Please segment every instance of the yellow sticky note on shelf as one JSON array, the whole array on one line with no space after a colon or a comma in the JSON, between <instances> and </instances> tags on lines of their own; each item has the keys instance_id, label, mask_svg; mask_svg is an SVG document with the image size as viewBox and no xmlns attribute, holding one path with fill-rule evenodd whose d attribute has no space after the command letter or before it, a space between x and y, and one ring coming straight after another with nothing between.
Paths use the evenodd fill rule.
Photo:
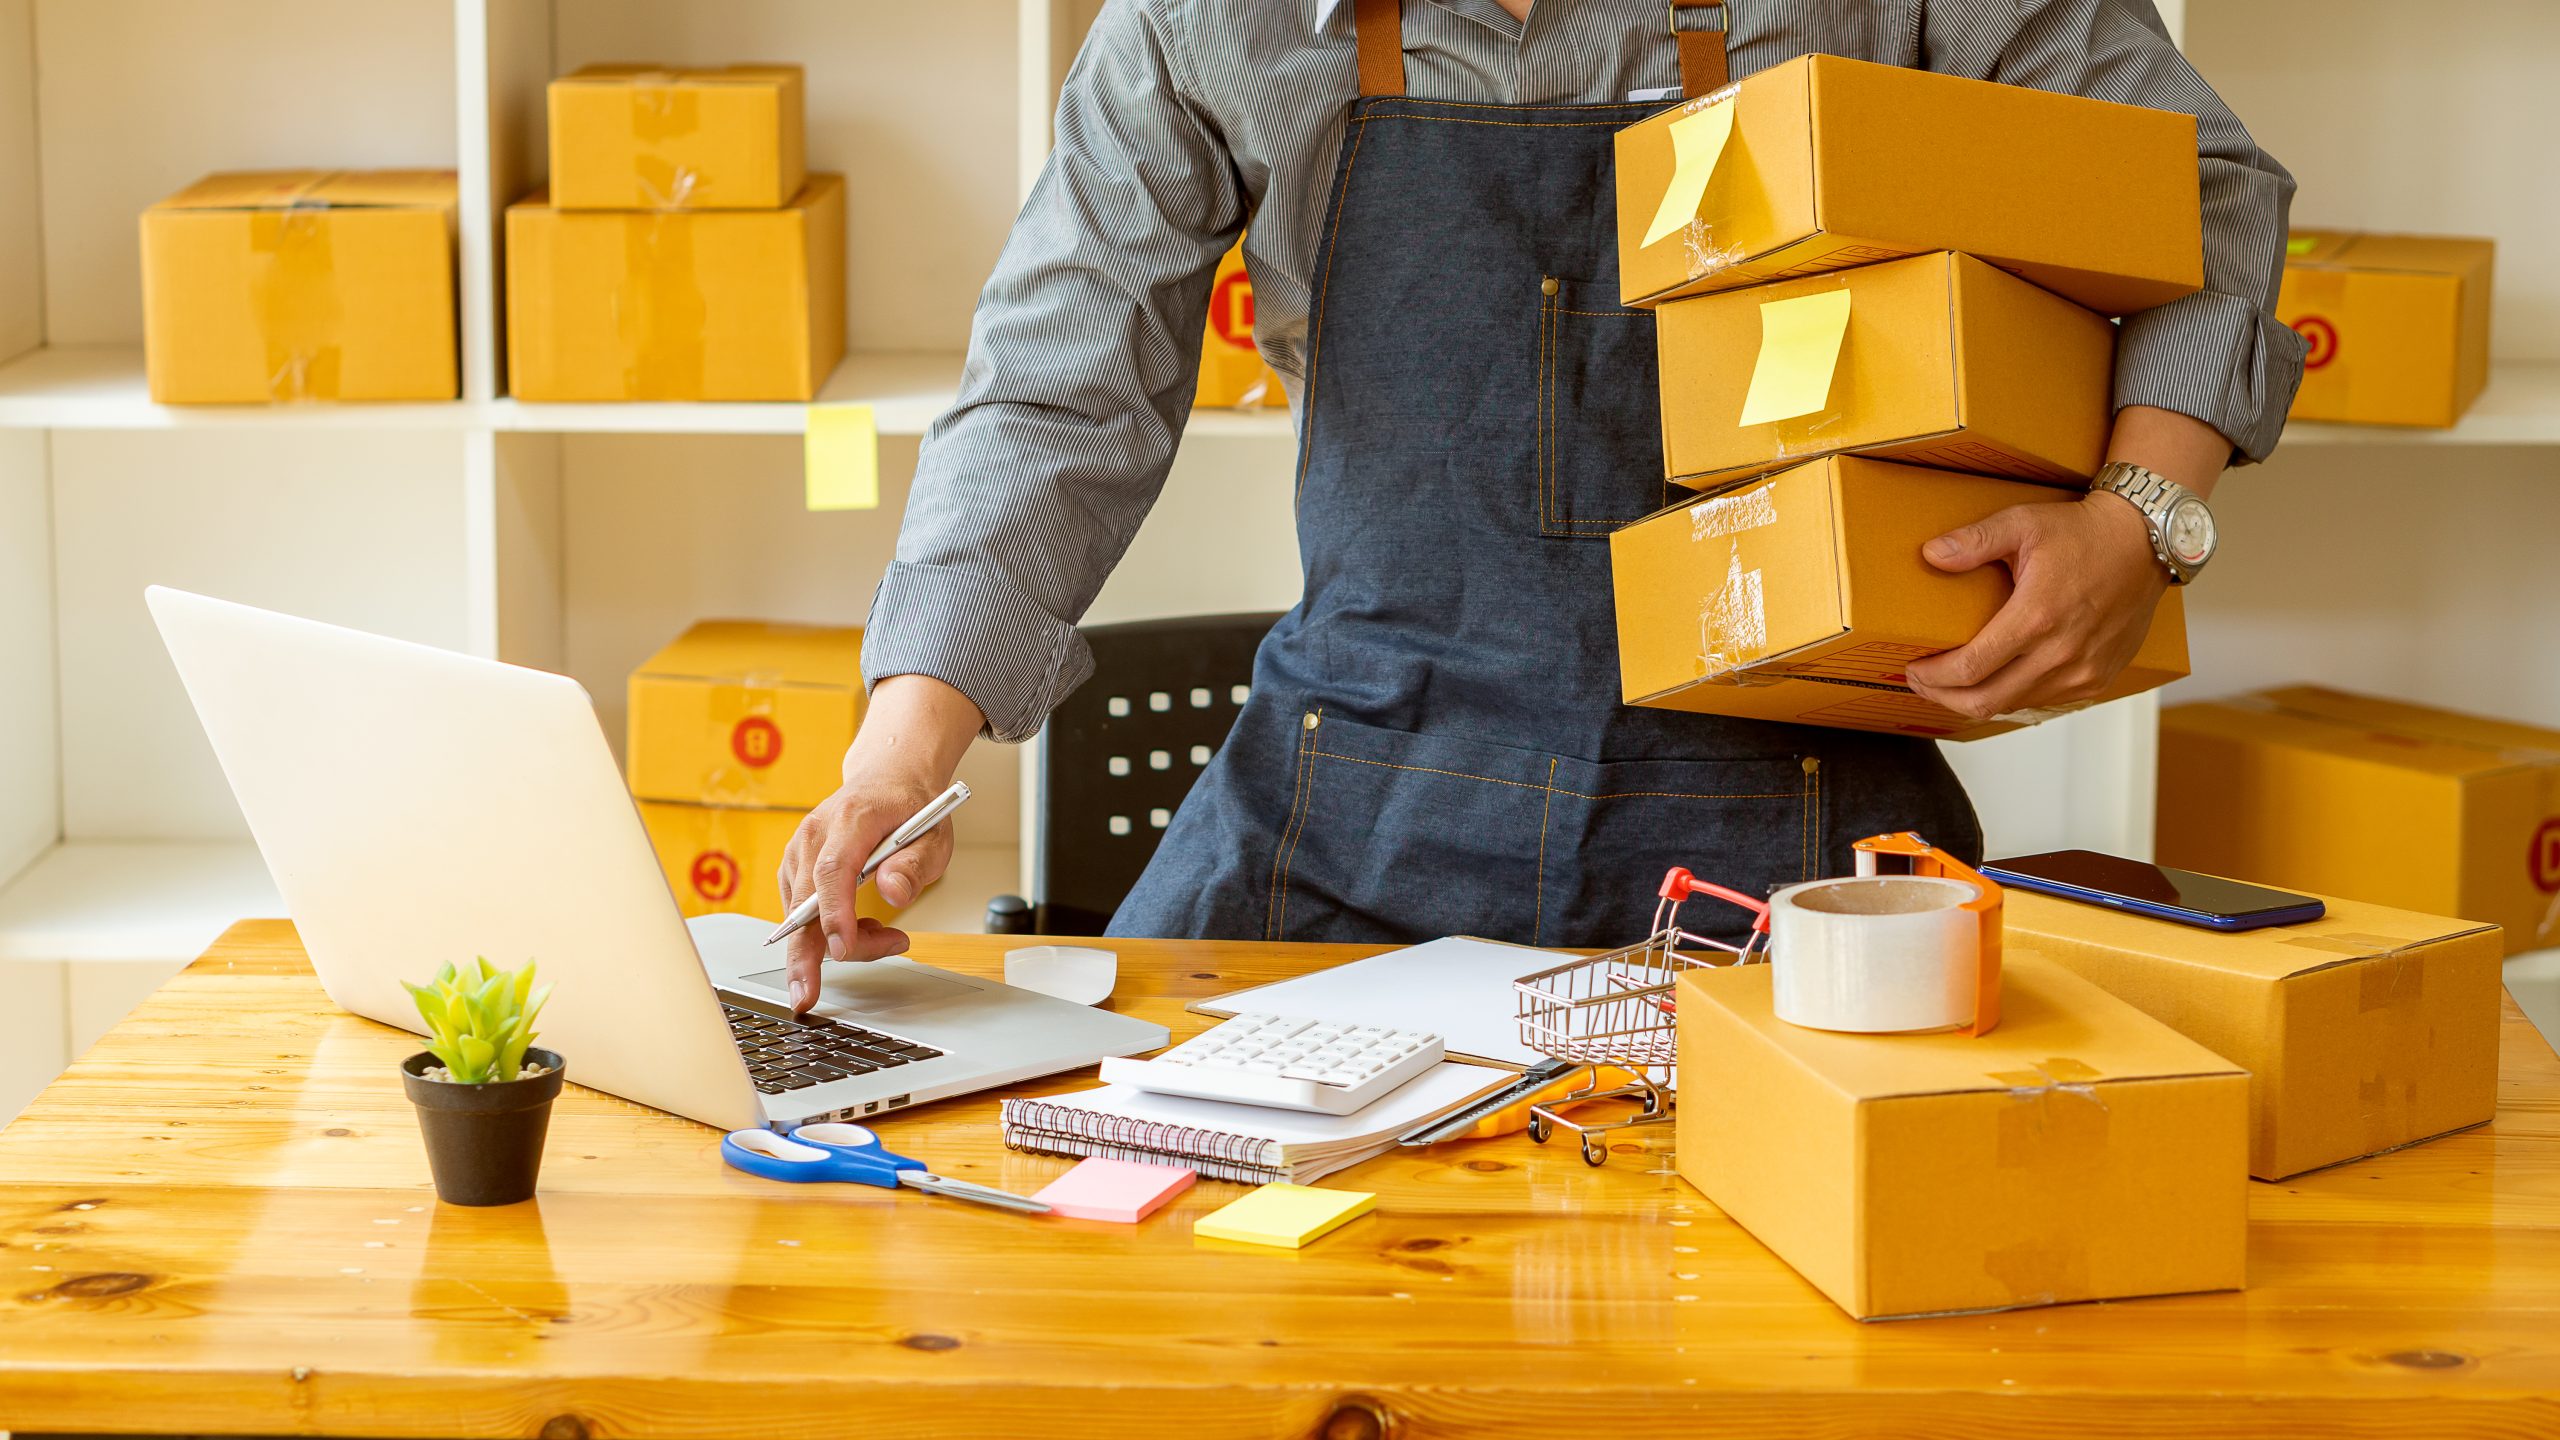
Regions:
<instances>
[{"instance_id":1,"label":"yellow sticky note on shelf","mask_svg":"<svg viewBox=\"0 0 2560 1440\"><path fill-rule=\"evenodd\" d=\"M1643 244L1648 246L1682 229L1695 217L1732 132L1737 95L1670 123L1668 128L1675 152L1675 171L1646 233Z\"/></svg>"},{"instance_id":2,"label":"yellow sticky note on shelf","mask_svg":"<svg viewBox=\"0 0 2560 1440\"><path fill-rule=\"evenodd\" d=\"M1266 1184L1194 1222L1194 1236L1282 1248L1297 1249L1375 1208L1375 1193L1342 1191L1284 1183Z\"/></svg>"},{"instance_id":3,"label":"yellow sticky note on shelf","mask_svg":"<svg viewBox=\"0 0 2560 1440\"><path fill-rule=\"evenodd\" d=\"M879 504L877 427L872 407L866 404L810 405L807 416L804 456L805 502L809 511L876 509Z\"/></svg>"},{"instance_id":4,"label":"yellow sticky note on shelf","mask_svg":"<svg viewBox=\"0 0 2560 1440\"><path fill-rule=\"evenodd\" d=\"M1851 309L1851 292L1844 288L1761 304L1762 340L1739 424L1750 426L1801 416L1822 409L1827 402Z\"/></svg>"}]
</instances>

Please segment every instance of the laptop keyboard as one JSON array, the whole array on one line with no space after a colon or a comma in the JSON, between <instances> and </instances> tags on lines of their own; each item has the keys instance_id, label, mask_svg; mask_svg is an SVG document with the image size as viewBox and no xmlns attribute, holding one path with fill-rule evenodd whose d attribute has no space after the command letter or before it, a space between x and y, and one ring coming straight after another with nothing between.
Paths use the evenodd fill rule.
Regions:
<instances>
[{"instance_id":1,"label":"laptop keyboard","mask_svg":"<svg viewBox=\"0 0 2560 1440\"><path fill-rule=\"evenodd\" d=\"M724 994L724 1011L757 1089L764 1094L777 1094L940 1057L944 1052L881 1033L814 1016L795 1017L741 1006Z\"/></svg>"}]
</instances>

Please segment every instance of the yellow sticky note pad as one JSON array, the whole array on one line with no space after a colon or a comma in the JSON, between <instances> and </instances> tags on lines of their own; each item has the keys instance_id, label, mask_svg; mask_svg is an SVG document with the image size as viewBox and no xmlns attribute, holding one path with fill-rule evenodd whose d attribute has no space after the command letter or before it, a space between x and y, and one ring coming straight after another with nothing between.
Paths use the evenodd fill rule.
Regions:
<instances>
[{"instance_id":1,"label":"yellow sticky note pad","mask_svg":"<svg viewBox=\"0 0 2560 1440\"><path fill-rule=\"evenodd\" d=\"M1275 1182L1263 1186L1194 1222L1194 1236L1295 1250L1375 1208L1375 1193L1343 1191Z\"/></svg>"},{"instance_id":2,"label":"yellow sticky note pad","mask_svg":"<svg viewBox=\"0 0 2560 1440\"><path fill-rule=\"evenodd\" d=\"M1851 309L1851 292L1844 288L1761 304L1762 340L1739 422L1745 427L1801 416L1822 409L1827 403Z\"/></svg>"},{"instance_id":3,"label":"yellow sticky note pad","mask_svg":"<svg viewBox=\"0 0 2560 1440\"><path fill-rule=\"evenodd\" d=\"M1647 247L1683 228L1696 216L1732 132L1737 97L1731 97L1671 123L1668 128L1675 152L1674 173L1642 242Z\"/></svg>"},{"instance_id":4,"label":"yellow sticky note pad","mask_svg":"<svg viewBox=\"0 0 2560 1440\"><path fill-rule=\"evenodd\" d=\"M804 457L805 503L809 511L876 509L879 504L877 427L872 407L866 404L810 405L807 416Z\"/></svg>"}]
</instances>

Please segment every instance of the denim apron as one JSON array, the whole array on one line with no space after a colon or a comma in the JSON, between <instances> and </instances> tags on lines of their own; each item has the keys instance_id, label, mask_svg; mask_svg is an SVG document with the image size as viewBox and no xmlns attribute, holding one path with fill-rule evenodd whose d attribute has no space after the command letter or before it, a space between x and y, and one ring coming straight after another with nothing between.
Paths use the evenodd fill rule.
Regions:
<instances>
[{"instance_id":1,"label":"denim apron","mask_svg":"<svg viewBox=\"0 0 2560 1440\"><path fill-rule=\"evenodd\" d=\"M1932 741L1628 707L1621 703L1607 534L1679 498L1663 478L1653 318L1618 304L1612 134L1660 104L1506 106L1406 98L1396 49L1385 86L1362 6L1362 92L1349 114L1316 266L1296 506L1304 595L1259 647L1250 695L1228 740L1199 778L1109 929L1113 935L1393 943L1459 933L1544 946L1615 947L1647 934L1664 870L1676 864L1748 893L1853 869L1850 841L1910 828L1970 860L1981 846L1973 809ZM1702 901L1689 907L1691 928L1733 936L1746 916Z\"/></svg>"}]
</instances>

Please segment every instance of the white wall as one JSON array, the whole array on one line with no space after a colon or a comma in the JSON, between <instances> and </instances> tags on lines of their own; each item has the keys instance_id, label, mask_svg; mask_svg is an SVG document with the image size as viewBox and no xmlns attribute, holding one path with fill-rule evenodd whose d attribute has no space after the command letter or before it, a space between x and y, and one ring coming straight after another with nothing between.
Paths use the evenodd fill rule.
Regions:
<instances>
[{"instance_id":1,"label":"white wall","mask_svg":"<svg viewBox=\"0 0 2560 1440\"><path fill-rule=\"evenodd\" d=\"M45 435L31 432L0 432L0 879L16 873L58 837L61 818L57 769L53 762L58 749L52 546Z\"/></svg>"}]
</instances>

